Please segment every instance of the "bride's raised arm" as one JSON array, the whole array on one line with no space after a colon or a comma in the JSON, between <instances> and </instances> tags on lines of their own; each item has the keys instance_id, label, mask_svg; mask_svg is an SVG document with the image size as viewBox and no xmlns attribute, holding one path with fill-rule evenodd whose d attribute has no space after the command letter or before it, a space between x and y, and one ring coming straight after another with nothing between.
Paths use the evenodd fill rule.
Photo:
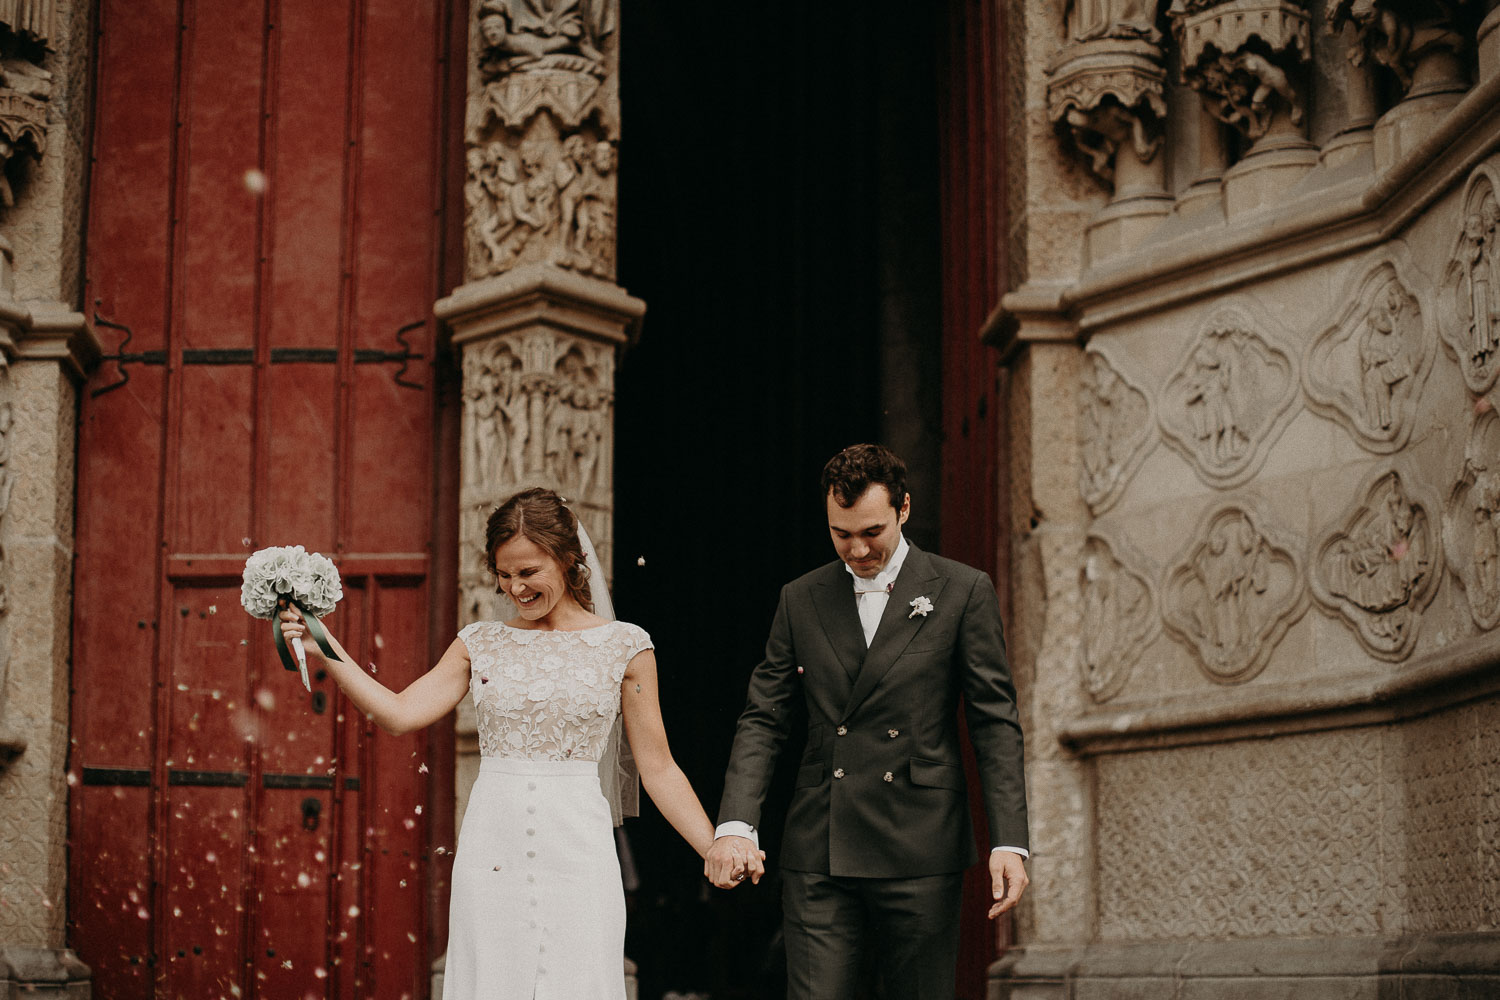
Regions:
<instances>
[{"instance_id":1,"label":"bride's raised arm","mask_svg":"<svg viewBox=\"0 0 1500 1000\"><path fill-rule=\"evenodd\" d=\"M714 830L690 783L671 754L659 705L656 661L652 650L648 649L636 654L629 662L622 684L622 709L626 733L642 784L661 813L700 856L705 855L712 844Z\"/></svg>"},{"instance_id":2,"label":"bride's raised arm","mask_svg":"<svg viewBox=\"0 0 1500 1000\"><path fill-rule=\"evenodd\" d=\"M338 657L326 656L315 642L307 644L309 651L322 658L330 674L353 703L382 728L396 736L424 728L448 714L468 694L470 658L463 640L455 639L434 667L399 692L391 690L355 663L330 631L327 636ZM308 634L299 612L294 608L280 612L281 629L288 641Z\"/></svg>"}]
</instances>

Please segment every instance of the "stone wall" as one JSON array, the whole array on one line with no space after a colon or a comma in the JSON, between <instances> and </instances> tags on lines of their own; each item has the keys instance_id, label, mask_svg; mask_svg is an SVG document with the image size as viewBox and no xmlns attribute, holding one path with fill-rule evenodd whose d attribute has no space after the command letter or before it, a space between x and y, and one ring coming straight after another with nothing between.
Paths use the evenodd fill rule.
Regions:
<instances>
[{"instance_id":1,"label":"stone wall","mask_svg":"<svg viewBox=\"0 0 1500 1000\"><path fill-rule=\"evenodd\" d=\"M10 20L0 23L0 131L5 139L0 214L0 859L0 994L88 996L88 971L64 946L66 916L67 770L77 385L99 347L79 307L87 136L87 79L91 4L57 0L0 8Z\"/></svg>"},{"instance_id":2,"label":"stone wall","mask_svg":"<svg viewBox=\"0 0 1500 1000\"><path fill-rule=\"evenodd\" d=\"M1371 996L1399 982L1424 997L1444 979L1482 991L1500 982L1497 892L1500 615L1500 290L1500 16L1489 3L1304 3L1287 0L1010 4L1010 48L1024 108L1010 129L1013 286L986 329L1015 374L1006 453L1014 481L1015 662L1026 677L1034 884L1018 921L1023 946L995 967L997 996Z\"/></svg>"}]
</instances>

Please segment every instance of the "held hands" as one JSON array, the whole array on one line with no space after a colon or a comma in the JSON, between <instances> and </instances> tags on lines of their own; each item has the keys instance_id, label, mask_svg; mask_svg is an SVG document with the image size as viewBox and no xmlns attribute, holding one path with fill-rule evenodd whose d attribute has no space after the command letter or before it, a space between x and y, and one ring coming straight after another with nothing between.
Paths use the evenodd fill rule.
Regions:
<instances>
[{"instance_id":1,"label":"held hands","mask_svg":"<svg viewBox=\"0 0 1500 1000\"><path fill-rule=\"evenodd\" d=\"M318 644L309 639L307 627L299 610L294 606L283 607L279 613L280 627L284 636L289 643L294 639L300 638L307 640L306 647L319 656L324 656Z\"/></svg>"},{"instance_id":2,"label":"held hands","mask_svg":"<svg viewBox=\"0 0 1500 1000\"><path fill-rule=\"evenodd\" d=\"M990 854L989 867L992 880L993 898L995 902L988 911L988 917L992 919L1014 907L1029 884L1022 856L1011 851L997 850Z\"/></svg>"},{"instance_id":3,"label":"held hands","mask_svg":"<svg viewBox=\"0 0 1500 1000\"><path fill-rule=\"evenodd\" d=\"M705 857L704 875L717 888L732 889L748 878L753 883L758 883L765 871L764 866L765 852L758 849L750 839L736 836L724 836L715 840Z\"/></svg>"}]
</instances>

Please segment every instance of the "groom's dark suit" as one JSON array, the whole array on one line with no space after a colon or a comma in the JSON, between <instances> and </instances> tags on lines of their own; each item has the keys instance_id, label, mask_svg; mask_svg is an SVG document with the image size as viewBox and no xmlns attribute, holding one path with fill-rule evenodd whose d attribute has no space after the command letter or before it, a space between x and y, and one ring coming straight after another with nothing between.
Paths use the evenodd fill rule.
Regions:
<instances>
[{"instance_id":1,"label":"groom's dark suit","mask_svg":"<svg viewBox=\"0 0 1500 1000\"><path fill-rule=\"evenodd\" d=\"M911 890L926 902L903 897L890 904L898 908L928 907L944 927L957 922L959 875L976 860L959 740L958 707L961 695L994 846L1027 847L1022 741L995 590L986 575L961 563L928 554L912 545L908 552L868 650L858 616L854 582L842 561L832 562L784 586L762 663L754 670L728 767L719 820L758 824L766 791L800 700L806 707L807 745L797 776L779 861L797 883L786 894L789 962L794 961L794 934L823 935L822 917L794 912L818 897L820 880L840 890ZM937 969L919 980L952 981L953 950L944 946L902 960L936 963ZM789 997L835 995L821 991L817 968L790 971ZM869 942L886 962L905 933ZM864 905L879 930L881 897L863 895ZM858 940L859 930L826 928L838 940ZM932 610L914 614L913 601L924 596ZM799 974L813 983L796 985Z\"/></svg>"}]
</instances>

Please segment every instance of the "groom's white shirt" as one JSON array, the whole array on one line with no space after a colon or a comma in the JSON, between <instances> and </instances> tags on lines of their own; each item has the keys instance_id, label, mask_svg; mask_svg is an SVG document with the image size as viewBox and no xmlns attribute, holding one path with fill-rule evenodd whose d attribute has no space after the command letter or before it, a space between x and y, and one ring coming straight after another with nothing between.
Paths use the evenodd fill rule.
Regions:
<instances>
[{"instance_id":1,"label":"groom's white shirt","mask_svg":"<svg viewBox=\"0 0 1500 1000\"><path fill-rule=\"evenodd\" d=\"M875 577L868 579L857 577L851 567L845 566L852 579L860 621L867 648L872 643L882 616L889 601L889 594L910 550L903 533L891 558ZM737 836L749 839L759 848L758 830L743 821L731 820L718 825L715 830L715 839L727 836ZM1011 846L996 846L991 851L1008 851L1029 858L1029 850Z\"/></svg>"}]
</instances>

